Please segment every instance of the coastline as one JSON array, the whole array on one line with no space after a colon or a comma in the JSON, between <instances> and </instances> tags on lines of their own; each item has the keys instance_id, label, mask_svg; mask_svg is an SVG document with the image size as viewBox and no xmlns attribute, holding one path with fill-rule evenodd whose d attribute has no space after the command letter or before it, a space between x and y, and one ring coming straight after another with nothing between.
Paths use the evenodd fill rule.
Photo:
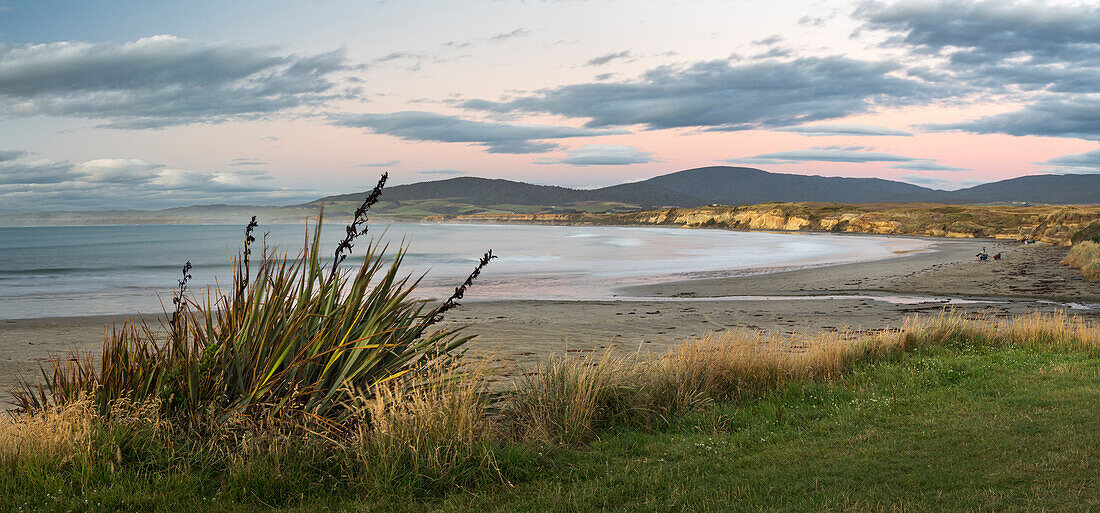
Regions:
<instances>
[{"instance_id":1,"label":"coastline","mask_svg":"<svg viewBox=\"0 0 1100 513\"><path fill-rule=\"evenodd\" d=\"M912 314L937 312L946 306L941 302L890 302L862 296L910 296L968 298L980 300L952 306L959 310L997 316L1064 309L1067 302L1100 303L1100 285L1083 280L1079 272L1059 264L1066 248L977 239L932 239L932 250L877 260L804 268L743 276L695 279L620 288L620 297L608 301L502 300L467 301L440 325L444 326L467 325L466 333L480 336L467 347L475 354L490 355L506 370L555 354L573 354L618 347L630 350L661 351L684 339L732 329L763 330L782 333L805 333L842 330L875 330L898 325ZM128 315L0 320L0 402L5 403L14 375L38 376L38 364L52 355L63 357L74 350L98 352L105 328ZM973 256L983 247L1005 255L1002 261L976 262ZM757 296L843 296L775 300ZM1100 318L1100 308L1070 312ZM159 321L157 314L143 316L151 325ZM729 296L750 296L736 299L722 299Z\"/></svg>"}]
</instances>

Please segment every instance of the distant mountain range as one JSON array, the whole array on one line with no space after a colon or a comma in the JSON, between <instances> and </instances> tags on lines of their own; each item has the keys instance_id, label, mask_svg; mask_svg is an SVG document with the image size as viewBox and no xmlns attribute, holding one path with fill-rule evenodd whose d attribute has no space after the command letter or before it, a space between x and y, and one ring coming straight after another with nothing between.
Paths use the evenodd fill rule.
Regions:
<instances>
[{"instance_id":1,"label":"distant mountain range","mask_svg":"<svg viewBox=\"0 0 1100 513\"><path fill-rule=\"evenodd\" d=\"M532 184L508 180L465 177L388 187L372 212L376 216L410 219L441 215L534 213L545 212L622 212L664 207L696 207L710 204L741 205L771 202L999 204L1004 203L1055 204L1100 204L1100 175L1034 175L985 184L954 191L943 191L885 179L828 177L777 173L743 167L716 166L684 170L641 181L588 190ZM258 215L270 222L296 222L315 215L322 206L330 219L346 217L365 196L365 191L322 198L308 203L281 207L265 207L238 205L202 205L153 211L134 210L18 213L0 214L0 225L183 223L239 222L251 215Z\"/></svg>"},{"instance_id":2,"label":"distant mountain range","mask_svg":"<svg viewBox=\"0 0 1100 513\"><path fill-rule=\"evenodd\" d=\"M456 203L486 207L504 205L566 206L584 203L617 203L644 208L669 206L691 207L709 204L740 205L773 201L790 202L881 203L924 202L958 204L993 203L1100 204L1100 175L1034 175L985 184L954 191L937 190L901 182L874 178L845 178L776 173L745 167L714 166L686 170L659 176L647 180L590 190L581 190L496 179L464 177L405 185L388 188L383 196L386 200L402 202L446 199ZM362 199L363 192L322 198L312 204Z\"/></svg>"}]
</instances>

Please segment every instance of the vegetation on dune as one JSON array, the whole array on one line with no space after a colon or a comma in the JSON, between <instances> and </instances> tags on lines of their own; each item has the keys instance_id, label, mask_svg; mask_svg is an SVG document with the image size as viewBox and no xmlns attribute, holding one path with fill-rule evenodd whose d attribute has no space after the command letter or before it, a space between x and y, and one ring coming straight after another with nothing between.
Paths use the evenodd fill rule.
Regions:
<instances>
[{"instance_id":1,"label":"vegetation on dune","mask_svg":"<svg viewBox=\"0 0 1100 513\"><path fill-rule=\"evenodd\" d=\"M1073 234L1070 241L1075 244L1084 241L1088 241L1100 243L1100 221L1093 223L1085 228Z\"/></svg>"},{"instance_id":2,"label":"vegetation on dune","mask_svg":"<svg viewBox=\"0 0 1100 513\"><path fill-rule=\"evenodd\" d=\"M1077 458L1095 441L1070 413L1100 405L1100 390L1096 389L1100 327L1063 314L993 319L949 314L912 320L900 329L869 336L828 334L806 339L746 332L729 332L695 340L658 357L608 354L547 362L503 395L490 394L486 373L465 372L456 380L453 367L435 367L422 374L426 386L405 387L393 380L379 385L356 411L358 428L327 437L307 436L293 424L267 423L249 429L184 436L157 401L116 400L106 412L85 397L0 423L0 507L33 504L67 510L86 500L107 507L172 507L191 502L214 511L240 501L255 508L334 503L340 508L416 510L424 505L399 499L410 495L440 501L437 509L579 508L585 505L632 509L643 504L719 509L718 490L740 497L749 504L827 509L815 500L836 501L833 510L910 502L939 507L940 500L925 501L893 489L894 468L906 467L928 496L974 507L974 496L1003 501L1057 495L1054 504L1098 505L1099 497L1080 488L1070 473L1052 486L1050 478L1095 460ZM1023 430L1013 427L993 447L976 437L959 446L958 434L1032 414L1024 400L1041 402L1044 413ZM989 497L987 484L966 471L988 472L988 464L1016 464L998 470L1001 492ZM811 485L792 497L769 493L762 480L781 487ZM861 451L869 455L846 466L820 456L848 446L834 457L845 462ZM1035 495L1032 470L1022 464L1041 466L1043 495ZM829 427L833 422L873 422L878 426ZM973 402L961 394L973 388L989 397ZM1065 388L1068 395L1050 396L1053 380ZM721 460L712 459L714 449L732 443ZM913 430L906 439L893 437L892 430ZM971 467L940 472L948 462ZM950 410L960 400L972 411ZM880 417L862 419L869 406ZM475 496L454 490L481 489ZM1053 446L1047 430L1059 434Z\"/></svg>"},{"instance_id":3,"label":"vegetation on dune","mask_svg":"<svg viewBox=\"0 0 1100 513\"><path fill-rule=\"evenodd\" d=\"M1085 240L1074 245L1062 263L1074 268L1080 269L1084 277L1091 281L1100 281L1100 242L1096 242L1089 240Z\"/></svg>"},{"instance_id":4,"label":"vegetation on dune","mask_svg":"<svg viewBox=\"0 0 1100 513\"><path fill-rule=\"evenodd\" d=\"M456 222L502 222L548 224L649 225L714 228L895 234L943 237L986 237L1016 240L1035 240L1058 245L1069 245L1084 233L1094 233L1100 225L1100 206L976 206L902 203L882 204L788 203L772 202L753 205L681 208L615 213L541 213L519 214L481 213L476 214L437 216L432 220Z\"/></svg>"}]
</instances>

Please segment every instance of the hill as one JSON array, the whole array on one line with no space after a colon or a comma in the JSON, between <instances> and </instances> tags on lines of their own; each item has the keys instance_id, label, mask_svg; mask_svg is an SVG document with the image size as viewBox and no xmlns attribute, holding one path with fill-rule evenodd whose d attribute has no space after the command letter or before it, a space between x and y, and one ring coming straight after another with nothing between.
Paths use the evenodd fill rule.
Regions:
<instances>
[{"instance_id":1,"label":"hill","mask_svg":"<svg viewBox=\"0 0 1100 513\"><path fill-rule=\"evenodd\" d=\"M951 191L943 191L885 179L832 177L768 172L748 167L712 166L680 171L640 181L587 190L498 179L462 177L389 187L372 212L375 217L410 220L436 216L500 216L537 214L622 213L665 208L690 208L711 205L755 205L767 202L808 202L856 204L887 203L1087 205L1100 203L1100 175L1032 175ZM0 226L75 224L206 223L236 222L251 215L259 215L271 222L296 222L315 215L323 207L328 215L350 215L367 192L328 196L308 203L286 206L202 205L151 211L146 210L10 213L0 215Z\"/></svg>"},{"instance_id":2,"label":"hill","mask_svg":"<svg viewBox=\"0 0 1100 513\"><path fill-rule=\"evenodd\" d=\"M562 205L587 200L587 191L576 190L563 187L539 185L500 179L490 179L475 177L459 177L448 179L388 187L385 191L385 199L389 201L408 201L428 199L446 199L474 205L487 205L509 203L536 205ZM365 193L354 193L327 197L316 200L311 204L346 201L361 201Z\"/></svg>"},{"instance_id":3,"label":"hill","mask_svg":"<svg viewBox=\"0 0 1100 513\"><path fill-rule=\"evenodd\" d=\"M859 203L889 202L903 200L906 196L933 195L939 191L906 183L874 178L849 178L773 173L754 168L721 166L714 166L686 170L656 177L642 182L690 196L701 198L706 202L727 205L742 205L775 201L788 202L814 201L818 202Z\"/></svg>"},{"instance_id":4,"label":"hill","mask_svg":"<svg viewBox=\"0 0 1100 513\"><path fill-rule=\"evenodd\" d=\"M996 203L1019 202L1051 204L1100 204L1100 174L1067 174L1065 175L1032 175L979 185L956 191L938 191L941 197L939 202L964 204L971 203Z\"/></svg>"},{"instance_id":5,"label":"hill","mask_svg":"<svg viewBox=\"0 0 1100 513\"><path fill-rule=\"evenodd\" d=\"M572 189L558 186L538 185L508 180L473 177L460 177L450 179L417 183L386 188L383 200L400 202L447 199L453 202L475 206L510 205L566 206L589 202L614 202L646 208L665 206L697 206L705 203L702 199L646 183L629 183L591 190ZM310 204L362 200L364 192L320 198Z\"/></svg>"},{"instance_id":6,"label":"hill","mask_svg":"<svg viewBox=\"0 0 1100 513\"><path fill-rule=\"evenodd\" d=\"M454 206L450 211L426 210L440 215L519 213L575 211L618 211L665 207L695 207L710 204L733 205L749 205L770 202L881 203L994 204L998 203L1065 204L1100 204L1100 175L1033 175L980 185L954 191L946 191L878 178L854 178L778 173L747 167L711 166L680 171L641 181L588 190L531 184L507 180L466 177L398 186L387 190L384 200L401 202L421 202L446 200ZM357 201L364 192L322 198L310 204ZM379 206L384 213L393 206L384 204Z\"/></svg>"}]
</instances>

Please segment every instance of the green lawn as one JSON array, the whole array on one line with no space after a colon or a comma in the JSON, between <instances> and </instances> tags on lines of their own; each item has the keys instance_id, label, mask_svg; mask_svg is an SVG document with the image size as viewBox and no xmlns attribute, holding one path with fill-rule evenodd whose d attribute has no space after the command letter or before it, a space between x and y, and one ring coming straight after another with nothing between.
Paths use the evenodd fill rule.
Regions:
<instances>
[{"instance_id":1,"label":"green lawn","mask_svg":"<svg viewBox=\"0 0 1100 513\"><path fill-rule=\"evenodd\" d=\"M0 500L0 506L17 510L176 509L271 511L273 504L290 511L818 511L1096 511L1100 503L1100 358L1080 352L1027 348L933 348L866 365L840 380L826 384L797 385L743 406L721 405L675 422L671 428L656 432L617 430L581 448L515 448L501 450L497 460L507 484L497 476L467 490L422 494L418 499L346 486L314 463L318 456L291 457L226 476L216 467L197 467L189 474L160 475L154 470L130 470L108 477L89 470L83 483L72 482L79 470L62 479L45 477L38 491L28 487Z\"/></svg>"},{"instance_id":2,"label":"green lawn","mask_svg":"<svg viewBox=\"0 0 1100 513\"><path fill-rule=\"evenodd\" d=\"M669 433L621 432L575 452L560 453L540 478L505 489L476 495L459 493L421 506L454 511L596 511L1008 511L1096 511L1100 500L1100 359L1083 355L1025 349L935 350L867 366L838 383L798 386L745 407L722 407L686 419ZM341 504L371 511L366 503Z\"/></svg>"}]
</instances>

